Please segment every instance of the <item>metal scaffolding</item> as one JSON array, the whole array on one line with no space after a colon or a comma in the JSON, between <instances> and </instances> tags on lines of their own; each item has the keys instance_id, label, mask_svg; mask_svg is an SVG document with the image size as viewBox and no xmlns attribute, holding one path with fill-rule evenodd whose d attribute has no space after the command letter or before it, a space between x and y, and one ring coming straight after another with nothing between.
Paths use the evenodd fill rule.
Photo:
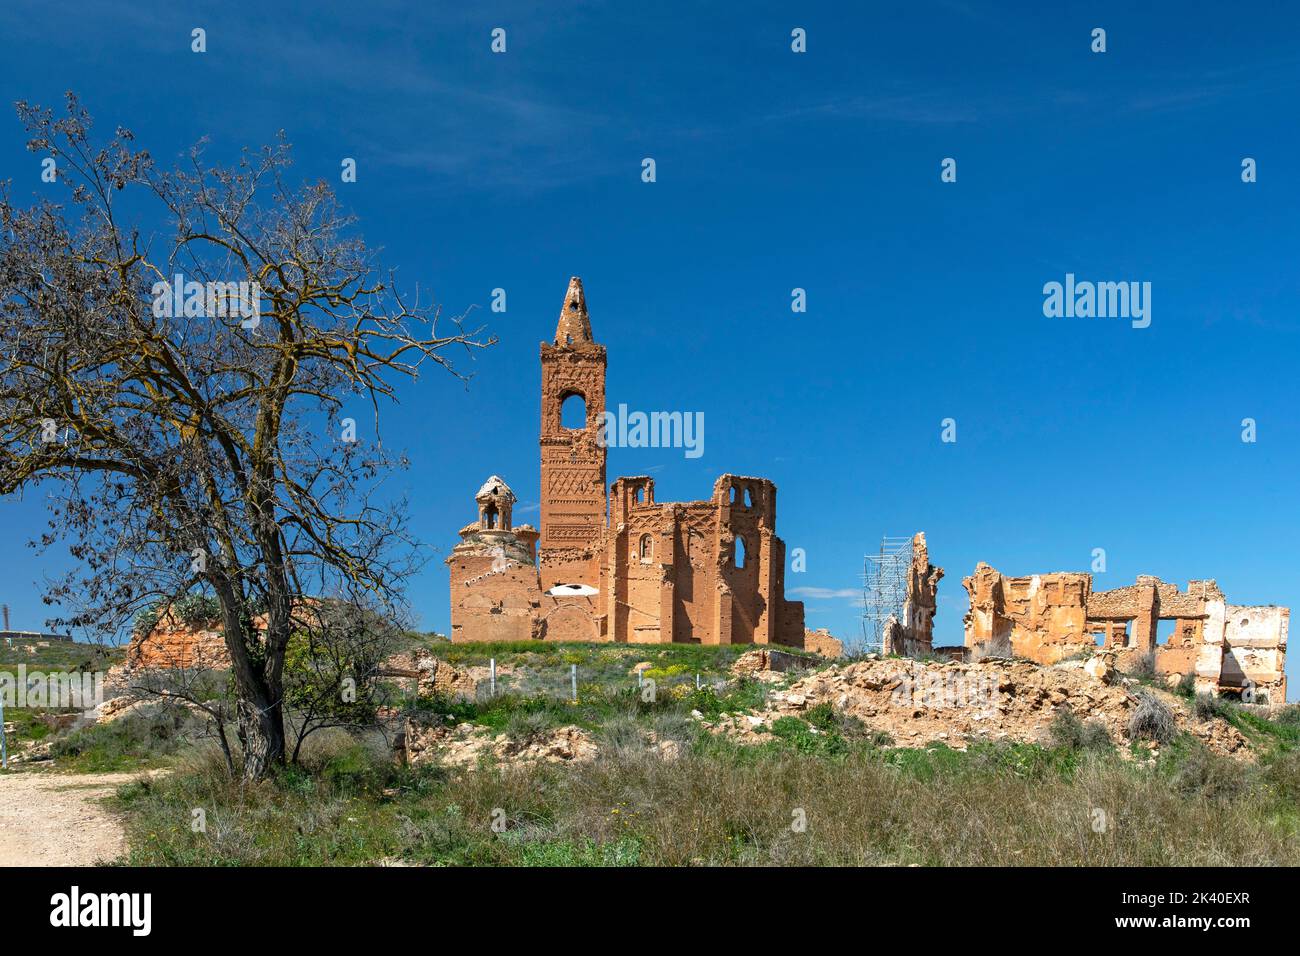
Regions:
<instances>
[{"instance_id":1,"label":"metal scaffolding","mask_svg":"<svg viewBox=\"0 0 1300 956\"><path fill-rule=\"evenodd\" d=\"M908 577L912 556L912 536L884 536L877 554L864 555L862 633L863 653L882 653L887 622L891 616L902 622Z\"/></svg>"}]
</instances>

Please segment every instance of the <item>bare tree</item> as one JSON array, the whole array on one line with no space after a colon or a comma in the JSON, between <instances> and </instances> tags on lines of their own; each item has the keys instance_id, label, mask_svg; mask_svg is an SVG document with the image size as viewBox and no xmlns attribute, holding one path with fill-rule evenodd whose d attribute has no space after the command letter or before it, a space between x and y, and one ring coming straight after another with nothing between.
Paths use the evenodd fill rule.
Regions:
<instances>
[{"instance_id":1,"label":"bare tree","mask_svg":"<svg viewBox=\"0 0 1300 956\"><path fill-rule=\"evenodd\" d=\"M291 184L289 151L283 140L226 168L205 164L201 143L176 170L161 171L123 128L99 146L91 140L91 119L70 93L65 117L19 102L31 151L53 158L59 182L70 188L68 207L44 200L24 209L0 192L0 494L52 488L50 528L36 546L67 540L80 568L52 583L45 600L78 610L67 624L116 633L141 609L200 589L215 596L231 661L245 777L258 778L284 760L283 671L293 608L305 595L328 593L383 608L400 602L402 581L417 562L400 497L384 493L383 477L405 461L385 453L379 438L379 408L429 363L457 376L447 352L494 344L433 305L398 294L326 184ZM360 406L372 424L363 429L348 414ZM128 208L138 224L121 221Z\"/></svg>"}]
</instances>

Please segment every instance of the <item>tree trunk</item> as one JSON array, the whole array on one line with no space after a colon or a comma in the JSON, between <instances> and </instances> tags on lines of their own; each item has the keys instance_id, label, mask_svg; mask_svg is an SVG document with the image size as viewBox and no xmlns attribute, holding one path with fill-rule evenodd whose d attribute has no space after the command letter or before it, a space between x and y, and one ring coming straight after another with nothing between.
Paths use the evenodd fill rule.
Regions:
<instances>
[{"instance_id":1,"label":"tree trunk","mask_svg":"<svg viewBox=\"0 0 1300 956\"><path fill-rule=\"evenodd\" d=\"M236 774L235 763L229 740L226 731L222 714L219 712L212 718L215 725L220 746L225 760L228 777L233 780Z\"/></svg>"},{"instance_id":2,"label":"tree trunk","mask_svg":"<svg viewBox=\"0 0 1300 956\"><path fill-rule=\"evenodd\" d=\"M245 698L242 694L238 704L238 717L243 754L243 775L246 780L253 781L262 779L274 768L284 764L286 744L280 702L271 702L265 694L255 693Z\"/></svg>"},{"instance_id":3,"label":"tree trunk","mask_svg":"<svg viewBox=\"0 0 1300 956\"><path fill-rule=\"evenodd\" d=\"M251 631L246 635L244 629L246 605L228 578L213 575L211 579L222 607L225 641L230 657L235 686L237 727L242 753L244 779L251 781L263 779L273 768L284 765L286 746L279 667L274 659L277 649L282 664L284 641L274 642L268 637L267 648L256 648L257 636Z\"/></svg>"}]
</instances>

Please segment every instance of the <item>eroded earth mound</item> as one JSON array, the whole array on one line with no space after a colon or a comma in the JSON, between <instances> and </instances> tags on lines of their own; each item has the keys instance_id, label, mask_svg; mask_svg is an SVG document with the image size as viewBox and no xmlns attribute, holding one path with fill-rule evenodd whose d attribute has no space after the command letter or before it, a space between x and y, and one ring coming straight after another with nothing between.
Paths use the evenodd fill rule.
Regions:
<instances>
[{"instance_id":1,"label":"eroded earth mound","mask_svg":"<svg viewBox=\"0 0 1300 956\"><path fill-rule=\"evenodd\" d=\"M752 742L762 737L768 724L783 716L799 716L824 703L838 712L858 719L871 730L887 733L898 746L916 747L938 740L958 747L970 738L1049 743L1049 727L1062 709L1068 708L1081 720L1102 722L1116 743L1129 743L1128 723L1140 701L1138 690L1154 695L1169 708L1179 729L1188 731L1217 753L1245 756L1250 752L1245 736L1222 720L1199 721L1190 713L1185 701L1164 691L1143 687L1106 669L1073 662L1046 667L1023 661L987 660L976 663L935 662L888 658L834 666L794 680L785 690L771 690L765 707L750 715L734 715L712 723L710 729Z\"/></svg>"}]
</instances>

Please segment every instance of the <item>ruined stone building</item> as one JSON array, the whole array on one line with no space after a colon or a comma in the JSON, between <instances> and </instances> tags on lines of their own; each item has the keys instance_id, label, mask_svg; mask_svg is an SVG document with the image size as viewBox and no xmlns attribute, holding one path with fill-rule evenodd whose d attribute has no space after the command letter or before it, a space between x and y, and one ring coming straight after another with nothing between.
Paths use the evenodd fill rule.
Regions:
<instances>
[{"instance_id":1,"label":"ruined stone building","mask_svg":"<svg viewBox=\"0 0 1300 956\"><path fill-rule=\"evenodd\" d=\"M962 583L970 597L970 609L965 618L965 648L1003 644L1013 654L1046 664L1096 649L1114 655L1121 669L1133 669L1139 657L1152 653L1157 674L1193 676L1197 693L1240 693L1248 688L1257 702L1284 703L1286 684L1284 668L1290 609L1279 606L1231 606L1213 580L1190 581L1185 592L1153 576L1139 576L1135 585L1094 592L1090 573L1062 572L1009 578L983 562ZM1171 622L1167 639L1161 640L1159 621Z\"/></svg>"},{"instance_id":2,"label":"ruined stone building","mask_svg":"<svg viewBox=\"0 0 1300 956\"><path fill-rule=\"evenodd\" d=\"M606 448L602 438L607 350L594 340L582 284L576 276L569 283L553 342L541 344L540 530L511 524L514 493L497 475L490 478L477 493L478 519L460 532L461 541L449 555L452 641L488 641L541 639L638 643L777 644L837 653L840 644L824 632L805 632L803 604L784 599L785 545L776 534L776 486L767 479L726 474L718 478L708 499L685 502L656 502L654 480L646 476L621 477L606 487ZM565 427L561 409L571 400L585 405L585 425Z\"/></svg>"},{"instance_id":3,"label":"ruined stone building","mask_svg":"<svg viewBox=\"0 0 1300 956\"><path fill-rule=\"evenodd\" d=\"M910 657L925 657L933 652L933 623L937 608L937 587L944 574L944 570L931 564L929 560L925 534L919 531L913 537L911 543L911 560L906 572L901 620L891 615L886 625L883 638L882 653L897 654Z\"/></svg>"}]
</instances>

